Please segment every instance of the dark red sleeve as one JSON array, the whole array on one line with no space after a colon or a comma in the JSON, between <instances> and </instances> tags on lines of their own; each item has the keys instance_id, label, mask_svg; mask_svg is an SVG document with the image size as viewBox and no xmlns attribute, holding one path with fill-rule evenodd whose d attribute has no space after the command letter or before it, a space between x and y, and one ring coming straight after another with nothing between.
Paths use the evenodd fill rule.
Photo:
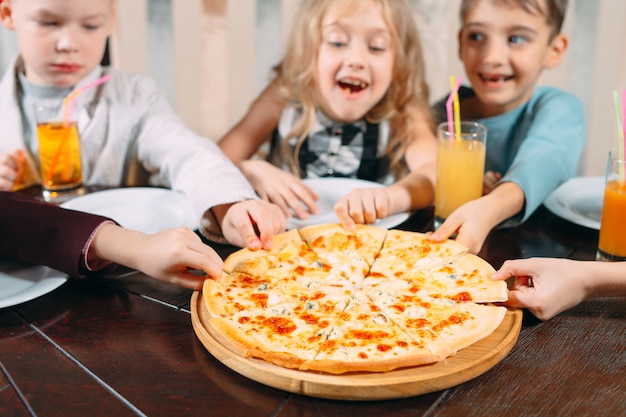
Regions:
<instances>
[{"instance_id":1,"label":"dark red sleeve","mask_svg":"<svg viewBox=\"0 0 626 417\"><path fill-rule=\"evenodd\" d=\"M62 208L12 192L0 192L0 257L25 262L44 265L51 267L75 276L81 275L80 267L82 259L82 251L91 234L100 224L108 219L103 217Z\"/></svg>"}]
</instances>

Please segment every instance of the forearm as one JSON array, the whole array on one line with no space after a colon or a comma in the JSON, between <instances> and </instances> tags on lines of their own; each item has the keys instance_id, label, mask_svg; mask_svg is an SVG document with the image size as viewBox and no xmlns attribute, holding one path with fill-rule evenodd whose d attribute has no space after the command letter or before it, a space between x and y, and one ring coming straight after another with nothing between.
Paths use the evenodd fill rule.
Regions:
<instances>
[{"instance_id":1,"label":"forearm","mask_svg":"<svg viewBox=\"0 0 626 417\"><path fill-rule=\"evenodd\" d=\"M243 174L256 190L257 183L263 180L264 176L267 176L268 171L275 167L268 162L263 160L248 159L246 160L242 160L236 163L237 166Z\"/></svg>"},{"instance_id":2,"label":"forearm","mask_svg":"<svg viewBox=\"0 0 626 417\"><path fill-rule=\"evenodd\" d=\"M490 193L482 197L483 201L484 212L485 218L489 219L490 228L494 227L517 214L523 209L525 200L524 194L521 188L516 184L512 182L505 182L500 184Z\"/></svg>"},{"instance_id":3,"label":"forearm","mask_svg":"<svg viewBox=\"0 0 626 417\"><path fill-rule=\"evenodd\" d=\"M218 145L223 153L238 166L241 161L245 161L252 157L260 145L251 143L250 136L245 130L245 127L241 125L242 121L224 136L218 143Z\"/></svg>"},{"instance_id":4,"label":"forearm","mask_svg":"<svg viewBox=\"0 0 626 417\"><path fill-rule=\"evenodd\" d=\"M432 205L434 200L434 188L433 184L429 178L418 170L410 173L394 184L388 187L390 198L390 214L393 214L410 210L428 207Z\"/></svg>"},{"instance_id":5,"label":"forearm","mask_svg":"<svg viewBox=\"0 0 626 417\"><path fill-rule=\"evenodd\" d=\"M221 149L232 161L237 162L251 158L257 151L263 142L268 139L274 129L278 124L280 117L282 111L287 102L286 98L282 96L277 86L272 82L251 105L249 110L239 123L218 142L218 145Z\"/></svg>"},{"instance_id":6,"label":"forearm","mask_svg":"<svg viewBox=\"0 0 626 417\"><path fill-rule=\"evenodd\" d=\"M585 282L586 292L586 299L601 297L611 297L626 296L626 262L602 262L590 261L588 262L582 262L581 266L586 269L586 273L584 274L587 278Z\"/></svg>"},{"instance_id":7,"label":"forearm","mask_svg":"<svg viewBox=\"0 0 626 417\"><path fill-rule=\"evenodd\" d=\"M98 261L107 261L126 266L133 269L138 269L138 259L137 257L138 249L142 247L142 239L146 236L140 232L126 229L111 223L103 225L97 232L94 237L87 253L86 259L87 263L92 263Z\"/></svg>"}]
</instances>

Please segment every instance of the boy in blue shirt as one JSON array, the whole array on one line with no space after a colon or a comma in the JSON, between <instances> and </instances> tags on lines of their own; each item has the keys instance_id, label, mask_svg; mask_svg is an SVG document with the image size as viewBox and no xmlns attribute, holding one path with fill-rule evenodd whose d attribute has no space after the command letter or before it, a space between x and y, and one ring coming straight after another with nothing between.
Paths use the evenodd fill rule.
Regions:
<instances>
[{"instance_id":1,"label":"boy in blue shirt","mask_svg":"<svg viewBox=\"0 0 626 417\"><path fill-rule=\"evenodd\" d=\"M459 33L459 52L472 88L462 88L459 92L461 119L477 120L488 128L483 196L462 206L453 212L431 237L435 241L446 239L456 232L458 241L477 253L489 232L500 224L514 225L525 221L552 191L569 178L575 176L584 144L585 130L584 113L581 103L574 97L556 88L535 86L544 68L553 68L561 61L568 44L568 38L560 32L568 0L463 0L461 7L462 28ZM437 106L443 122L445 112L441 103Z\"/></svg>"}]
</instances>

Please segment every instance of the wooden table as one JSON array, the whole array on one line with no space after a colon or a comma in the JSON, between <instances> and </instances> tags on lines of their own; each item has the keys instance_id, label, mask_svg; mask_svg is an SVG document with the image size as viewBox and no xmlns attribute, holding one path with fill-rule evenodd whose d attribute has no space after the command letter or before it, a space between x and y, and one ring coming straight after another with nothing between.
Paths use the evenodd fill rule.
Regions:
<instances>
[{"instance_id":1,"label":"wooden table","mask_svg":"<svg viewBox=\"0 0 626 417\"><path fill-rule=\"evenodd\" d=\"M128 271L123 275L94 279L72 279L53 292L24 304L0 311L0 416L261 416L292 417L373 415L380 416L626 416L626 298L590 300L546 322L540 322L526 311L518 341L509 354L491 370L464 384L439 392L398 400L363 402L334 401L295 395L261 385L232 371L211 356L197 338L192 328L189 307L192 291L156 281L140 273ZM480 255L498 268L505 259L536 256L566 257L584 260L594 259L598 233L558 218L542 207L521 227L491 232ZM400 229L421 231L432 228L432 210L416 212ZM216 246L217 251L224 256L233 251L232 247Z\"/></svg>"}]
</instances>

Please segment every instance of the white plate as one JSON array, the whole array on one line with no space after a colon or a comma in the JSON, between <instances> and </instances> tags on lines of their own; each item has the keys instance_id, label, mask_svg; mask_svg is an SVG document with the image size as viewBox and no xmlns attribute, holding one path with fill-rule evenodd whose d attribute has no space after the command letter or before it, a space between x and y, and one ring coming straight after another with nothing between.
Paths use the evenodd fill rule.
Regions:
<instances>
[{"instance_id":1,"label":"white plate","mask_svg":"<svg viewBox=\"0 0 626 417\"><path fill-rule=\"evenodd\" d=\"M60 205L66 208L101 215L113 219L125 228L139 231L150 234L172 227L185 226L195 230L199 228L199 215L196 215L188 198L184 195L168 189L148 187L137 187L135 188L123 188L91 193L70 200Z\"/></svg>"},{"instance_id":2,"label":"white plate","mask_svg":"<svg viewBox=\"0 0 626 417\"><path fill-rule=\"evenodd\" d=\"M591 176L589 177L577 177L569 180L560 186L544 200L544 205L555 214L563 218L579 225L598 230L600 229L601 211L602 210L605 181L604 176Z\"/></svg>"},{"instance_id":3,"label":"white plate","mask_svg":"<svg viewBox=\"0 0 626 417\"><path fill-rule=\"evenodd\" d=\"M374 182L356 179L329 177L331 178L307 179L303 180L304 184L311 188L320 197L317 201L317 205L319 209L319 214L310 216L304 220L293 218L289 218L287 222L287 229L298 228L311 225L326 223L336 223L339 221L334 212L333 208L338 199L356 188L360 188L383 187L383 185ZM389 229L404 222L409 216L409 213L404 212L395 214L379 220L374 225L378 227Z\"/></svg>"},{"instance_id":4,"label":"white plate","mask_svg":"<svg viewBox=\"0 0 626 417\"><path fill-rule=\"evenodd\" d=\"M67 281L68 275L59 271L43 266L35 266L16 262L0 261L0 308L8 307L23 303L48 293L57 288Z\"/></svg>"}]
</instances>

